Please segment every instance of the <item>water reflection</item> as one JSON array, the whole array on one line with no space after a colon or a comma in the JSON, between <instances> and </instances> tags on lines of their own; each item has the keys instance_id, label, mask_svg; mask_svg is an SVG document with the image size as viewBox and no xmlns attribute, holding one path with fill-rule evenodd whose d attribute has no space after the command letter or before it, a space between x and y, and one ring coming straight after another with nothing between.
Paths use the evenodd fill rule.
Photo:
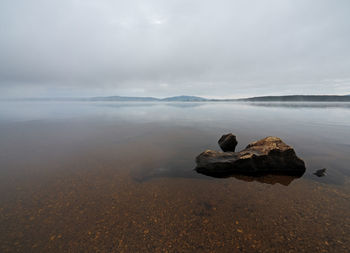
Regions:
<instances>
[{"instance_id":1,"label":"water reflection","mask_svg":"<svg viewBox=\"0 0 350 253\"><path fill-rule=\"evenodd\" d=\"M333 185L340 178L348 182L350 158L350 110L339 108L305 108L299 111L294 108L254 106L243 103L210 103L186 104L147 104L80 103L13 103L0 106L0 226L0 252L7 252L231 252L235 249L244 252L312 252L316 249L321 252L348 252L349 246L349 225L349 184ZM194 169L194 157L204 149L218 149L217 141L224 132L233 132L239 136L238 150L244 148L243 144L272 135L278 136L293 146L299 156L306 162L308 170L302 178L269 175L254 177L238 175L225 179L217 179L198 174ZM327 176L319 178L312 174L316 169L327 168Z\"/></svg>"},{"instance_id":2,"label":"water reflection","mask_svg":"<svg viewBox=\"0 0 350 253\"><path fill-rule=\"evenodd\" d=\"M194 170L187 170L176 168L156 167L158 168L145 168L140 171L134 172L132 173L132 177L136 182L141 183L148 182L155 179L166 178L182 178L213 179L217 178L220 179L236 178L235 179L247 182L255 182L273 185L278 184L286 186L290 185L293 181L302 177L302 175L298 176L276 175L270 174L255 176L242 175L238 174L234 174L223 176L203 175L205 174L198 173Z\"/></svg>"},{"instance_id":3,"label":"water reflection","mask_svg":"<svg viewBox=\"0 0 350 253\"><path fill-rule=\"evenodd\" d=\"M199 102L149 102L117 102L113 103L109 102L99 102L101 103L96 103L96 106L102 107L119 108L127 107L128 108L137 107L141 108L144 107L165 106L177 108L193 108L203 106L207 103Z\"/></svg>"},{"instance_id":4,"label":"water reflection","mask_svg":"<svg viewBox=\"0 0 350 253\"><path fill-rule=\"evenodd\" d=\"M256 182L273 185L278 184L286 186L290 185L292 181L293 181L303 176L297 177L293 176L281 175L274 175L270 174L258 176L251 176L236 174L235 174L228 176L219 178L233 178L244 181L249 182Z\"/></svg>"},{"instance_id":5,"label":"water reflection","mask_svg":"<svg viewBox=\"0 0 350 253\"><path fill-rule=\"evenodd\" d=\"M55 149L55 154L63 153L81 144L93 147L100 141L105 145L117 145L124 148L129 140L135 140L134 149L121 151L120 155L126 157L143 145L144 171L151 171L146 173L138 173L137 178L172 177L193 177L193 158L200 151L207 148L215 150L217 140L224 132L234 132L239 138L238 150L244 148L244 144L268 136L277 136L293 146L299 156L306 162L308 169L304 176L309 179L328 183L344 183L349 175L350 153L350 103L237 103L218 102L174 103L82 102L68 103L47 102L19 103L0 103L0 131L1 145L0 165L6 169L5 160L12 164L11 157L32 157L35 150L43 150L39 161L44 156L50 157ZM314 176L312 172L325 167L329 175L321 178ZM139 171L143 166L139 164L134 166L133 171ZM147 138L141 146L140 136ZM151 146L155 146L158 152L152 152ZM147 164L154 160L156 164ZM152 172L155 168L168 168L156 170ZM214 143L209 147L207 143Z\"/></svg>"},{"instance_id":6,"label":"water reflection","mask_svg":"<svg viewBox=\"0 0 350 253\"><path fill-rule=\"evenodd\" d=\"M248 104L252 106L267 107L277 107L292 108L296 109L301 108L337 108L350 109L350 102L245 102Z\"/></svg>"},{"instance_id":7,"label":"water reflection","mask_svg":"<svg viewBox=\"0 0 350 253\"><path fill-rule=\"evenodd\" d=\"M269 184L273 185L278 183L279 184L286 186L290 185L291 182L301 177L286 176L282 175L268 175L257 177L253 177L241 175L233 175L233 177L235 177L237 179L249 182L254 182L254 181L262 183Z\"/></svg>"}]
</instances>

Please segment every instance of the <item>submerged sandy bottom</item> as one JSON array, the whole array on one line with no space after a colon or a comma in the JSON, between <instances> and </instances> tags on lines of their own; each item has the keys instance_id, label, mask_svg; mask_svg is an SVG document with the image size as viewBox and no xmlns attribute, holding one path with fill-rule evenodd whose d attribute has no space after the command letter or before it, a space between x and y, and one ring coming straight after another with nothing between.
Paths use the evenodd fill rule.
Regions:
<instances>
[{"instance_id":1,"label":"submerged sandy bottom","mask_svg":"<svg viewBox=\"0 0 350 253\"><path fill-rule=\"evenodd\" d=\"M278 184L272 185L255 182L249 183L235 179L213 180L173 178L159 178L139 183L132 179L128 173L115 171L111 168L101 167L97 170L85 171L57 176L44 183L23 185L13 190L14 198L1 206L0 213L1 230L0 243L2 252L232 252L348 252L350 245L349 237L350 231L350 192L342 188L301 179L295 181L287 187Z\"/></svg>"},{"instance_id":2,"label":"submerged sandy bottom","mask_svg":"<svg viewBox=\"0 0 350 253\"><path fill-rule=\"evenodd\" d=\"M256 181L247 177L215 179L197 174L193 169L195 156L206 148L217 149L216 141L221 134L234 124L225 123L221 127L212 127L206 118L196 121L191 125L171 120L144 123L124 121L119 117L60 120L43 120L7 123L0 124L0 252L350 252L350 184L347 172L349 146L318 138L321 134L311 126L301 125L298 133L293 125L288 128L267 126L254 131L257 127L238 128L239 149L258 137L269 135L269 128L294 148L307 164L307 171L302 178L292 180L287 177L267 177ZM316 178L311 172L323 165L327 166L328 175L324 178ZM347 141L347 137L334 135L332 139ZM229 109L224 108L218 117ZM340 135L346 132L339 128ZM251 116L243 122L249 122Z\"/></svg>"}]
</instances>

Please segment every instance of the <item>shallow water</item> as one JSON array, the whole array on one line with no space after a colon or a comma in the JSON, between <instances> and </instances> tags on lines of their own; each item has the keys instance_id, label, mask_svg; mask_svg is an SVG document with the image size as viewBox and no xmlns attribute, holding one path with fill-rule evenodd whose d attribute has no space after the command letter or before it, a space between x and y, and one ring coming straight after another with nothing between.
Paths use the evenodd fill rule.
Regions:
<instances>
[{"instance_id":1,"label":"shallow water","mask_svg":"<svg viewBox=\"0 0 350 253\"><path fill-rule=\"evenodd\" d=\"M9 103L1 102L0 110L0 252L348 252L350 248L350 167L350 103L127 103L57 103L53 102ZM297 153L307 164L307 172L299 179L283 176L266 176L262 178L239 176L222 179L215 179L198 174L193 170L195 157L205 149L219 149L217 141L221 135L230 132L236 134L239 143L237 149L243 149L249 142L268 136L275 135L294 147ZM316 177L312 172L324 168L328 169L326 177Z\"/></svg>"}]
</instances>

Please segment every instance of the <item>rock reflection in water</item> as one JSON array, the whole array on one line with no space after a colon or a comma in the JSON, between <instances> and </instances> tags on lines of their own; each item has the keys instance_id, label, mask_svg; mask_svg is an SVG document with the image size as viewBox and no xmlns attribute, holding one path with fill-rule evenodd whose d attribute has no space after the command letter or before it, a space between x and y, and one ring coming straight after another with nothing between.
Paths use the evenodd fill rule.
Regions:
<instances>
[{"instance_id":1,"label":"rock reflection in water","mask_svg":"<svg viewBox=\"0 0 350 253\"><path fill-rule=\"evenodd\" d=\"M256 181L262 183L269 184L273 185L277 183L282 185L287 186L294 180L300 178L300 177L289 176L283 175L268 175L253 177L254 176L237 175L233 175L230 177L233 177L237 179L249 182L252 182Z\"/></svg>"},{"instance_id":2,"label":"rock reflection in water","mask_svg":"<svg viewBox=\"0 0 350 253\"><path fill-rule=\"evenodd\" d=\"M159 168L147 169L140 171L132 173L132 177L136 182L141 183L149 181L154 179L161 178L209 178L205 176L208 176L214 179L215 178L229 178L233 177L239 180L250 182L257 182L274 185L274 184L278 184L286 186L290 185L292 181L300 178L304 175L297 176L268 174L255 176L239 174L229 175L205 175L201 173L195 172L195 170L186 170L177 168L161 167Z\"/></svg>"},{"instance_id":3,"label":"rock reflection in water","mask_svg":"<svg viewBox=\"0 0 350 253\"><path fill-rule=\"evenodd\" d=\"M245 181L248 182L258 182L273 185L277 183L286 186L290 185L292 181L293 181L302 177L304 175L296 176L284 175L268 174L264 174L252 176L253 175L233 174L210 174L205 175L214 178L229 178L233 177L239 180ZM200 174L204 174L199 172L198 172Z\"/></svg>"}]
</instances>

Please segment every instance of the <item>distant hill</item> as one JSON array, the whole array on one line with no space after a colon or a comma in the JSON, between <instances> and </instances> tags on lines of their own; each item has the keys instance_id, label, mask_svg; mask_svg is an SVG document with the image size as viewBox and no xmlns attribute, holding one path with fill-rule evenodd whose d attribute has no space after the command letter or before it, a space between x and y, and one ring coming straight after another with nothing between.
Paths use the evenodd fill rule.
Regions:
<instances>
[{"instance_id":1,"label":"distant hill","mask_svg":"<svg viewBox=\"0 0 350 253\"><path fill-rule=\"evenodd\" d=\"M166 101L173 102L177 101L186 102L193 102L208 101L208 99L200 97L194 96L185 96L183 95L181 96L170 97L166 98L160 100L162 101Z\"/></svg>"},{"instance_id":2,"label":"distant hill","mask_svg":"<svg viewBox=\"0 0 350 253\"><path fill-rule=\"evenodd\" d=\"M135 102L145 102L160 101L160 99L152 97L133 97L115 96L110 96L108 97L96 97L90 98L87 100L92 101L117 101L128 102L126 101Z\"/></svg>"},{"instance_id":3,"label":"distant hill","mask_svg":"<svg viewBox=\"0 0 350 253\"><path fill-rule=\"evenodd\" d=\"M183 95L181 96L177 96L164 98L162 99L151 97L126 97L120 96L100 97L94 97L87 100L91 101L115 101L128 102L126 101L135 102L185 102L193 102L208 101L208 99L200 97L194 96L187 96Z\"/></svg>"},{"instance_id":4,"label":"distant hill","mask_svg":"<svg viewBox=\"0 0 350 253\"><path fill-rule=\"evenodd\" d=\"M348 95L341 96L339 95L290 95L286 96L269 96L255 97L242 99L238 99L238 101L260 102L350 102L350 96Z\"/></svg>"},{"instance_id":5,"label":"distant hill","mask_svg":"<svg viewBox=\"0 0 350 253\"><path fill-rule=\"evenodd\" d=\"M350 102L350 95L298 95L276 96L266 96L256 97L237 99L209 99L201 97L195 96L190 96L183 95L177 96L164 98L146 97L140 97L114 96L102 97L80 98L27 98L7 99L13 101L94 101L129 102Z\"/></svg>"}]
</instances>

